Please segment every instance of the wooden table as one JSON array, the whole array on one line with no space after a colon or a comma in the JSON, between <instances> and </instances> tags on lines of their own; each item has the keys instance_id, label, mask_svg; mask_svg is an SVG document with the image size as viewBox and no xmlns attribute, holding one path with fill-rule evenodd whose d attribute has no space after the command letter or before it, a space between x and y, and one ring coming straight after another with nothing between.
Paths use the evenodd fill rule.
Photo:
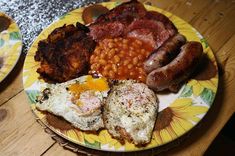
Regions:
<instances>
[{"instance_id":1,"label":"wooden table","mask_svg":"<svg viewBox=\"0 0 235 156\"><path fill-rule=\"evenodd\" d=\"M163 153L165 155L202 155L217 135L234 112L235 108L235 104L234 100L235 94L235 15L235 1L229 0L224 1L218 0L166 0L162 1L158 0L152 0L146 1L142 0L142 2L164 9L180 17L189 23L199 31L206 38L216 57L219 65L220 79L218 92L214 103L212 107L197 129L193 130L187 138L182 141L179 145ZM76 154L68 150L64 149L46 133L45 133L43 129L36 121L30 109L28 101L22 85L22 69L24 58L23 54L16 67L4 81L0 85L0 155L25 155L23 156L32 155L64 155L68 156Z\"/></svg>"}]
</instances>

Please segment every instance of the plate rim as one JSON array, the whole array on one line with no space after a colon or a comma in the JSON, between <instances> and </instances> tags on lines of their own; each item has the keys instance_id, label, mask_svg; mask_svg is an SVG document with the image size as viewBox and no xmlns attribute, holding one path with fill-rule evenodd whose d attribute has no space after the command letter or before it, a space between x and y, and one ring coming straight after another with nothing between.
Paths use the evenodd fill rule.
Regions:
<instances>
[{"instance_id":1,"label":"plate rim","mask_svg":"<svg viewBox=\"0 0 235 156\"><path fill-rule=\"evenodd\" d=\"M129 152L142 151L160 147L169 143L172 142L188 133L202 121L208 113L215 100L215 96L214 98L211 104L208 108L208 109L200 120L189 129L188 129L181 135L173 139L156 146L142 149L141 148L130 150L114 150L110 148L108 149L99 148L101 149L91 147L84 144L81 144L77 142L74 142L73 140L61 133L56 131L54 127L52 129L51 127L53 126L48 125L42 121L45 126L61 137L73 143L86 148L89 149L89 148L92 149L100 151L117 152ZM160 8L156 6L153 6L142 3L145 7L148 11L150 9L147 9L147 8L151 8L161 10L160 14L161 13L165 15L168 14L177 18L181 21L187 24L193 29L194 29L195 34L198 33L197 35L200 35L197 37L201 39L203 38L205 39L197 29L195 28L189 23L184 20L178 16L170 12ZM46 27L38 34L31 43L29 50L28 48L28 52L29 52L32 46L39 36L43 34L45 29L47 29L60 20L60 18L57 18ZM216 76L213 77L213 78L217 77L218 81L216 85L216 90L215 94L217 95L219 83L218 64L217 59L216 61L215 55L209 45L208 47L209 49L212 53L215 60L216 68ZM74 9L70 11L69 11L60 17L64 16L69 13L75 11L79 9L82 9L90 5L92 5L94 4L90 4L88 5ZM95 3L98 4L102 4L100 5L107 4L114 4L117 2L104 2L100 3ZM33 110L31 106L32 111L37 118L37 114ZM26 93L27 89L24 84L24 89ZM24 73L23 76L24 78Z\"/></svg>"},{"instance_id":2,"label":"plate rim","mask_svg":"<svg viewBox=\"0 0 235 156\"><path fill-rule=\"evenodd\" d=\"M12 23L14 23L18 33L19 33L20 37L19 41L20 43L19 47L20 46L19 51L17 51L17 55L19 55L15 58L17 59L14 59L14 64L11 64L10 68L7 68L6 74L3 74L2 78L1 76L0 79L0 83L2 83L6 78L13 70L17 64L20 58L22 53L23 45L22 34L20 29L16 21L4 12L1 12L0 10L0 16L1 14L6 17L12 21ZM3 67L2 65L1 69Z\"/></svg>"}]
</instances>

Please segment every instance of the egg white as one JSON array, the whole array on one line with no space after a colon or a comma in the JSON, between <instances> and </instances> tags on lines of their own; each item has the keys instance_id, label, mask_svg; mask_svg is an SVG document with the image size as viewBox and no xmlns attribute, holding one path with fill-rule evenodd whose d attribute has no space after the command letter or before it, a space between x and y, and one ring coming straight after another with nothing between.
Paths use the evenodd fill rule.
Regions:
<instances>
[{"instance_id":1,"label":"egg white","mask_svg":"<svg viewBox=\"0 0 235 156\"><path fill-rule=\"evenodd\" d=\"M126 139L130 142L132 142L137 145L142 145L150 142L158 110L158 105L157 98L154 92L148 88L145 84L141 83L137 83L130 80L128 80L125 82L117 85L112 88L104 106L104 113L103 111L104 118L104 122L105 126L110 134L115 138L122 140Z\"/></svg>"},{"instance_id":2,"label":"egg white","mask_svg":"<svg viewBox=\"0 0 235 156\"><path fill-rule=\"evenodd\" d=\"M104 97L107 97L107 94L108 90L104 91L99 91L89 90L82 93L81 93L80 97L83 102L83 105L87 105L85 104L88 103L91 105L91 109L87 111L82 110L83 106L79 106L75 104L74 103L71 99L72 99L74 95L68 90L68 88L71 84L78 83L86 83L86 80L87 76L82 76L82 77L71 80L67 82L53 85L52 84L48 89L50 93L48 94L46 98L45 97L42 92L41 97L42 100L39 100L36 104L36 108L42 111L47 111L55 115L63 117L63 118L69 122L75 127L85 131L96 131L99 129L104 127L102 116L101 107L103 104ZM96 106L93 110L91 104L92 102L95 104L98 102L99 107Z\"/></svg>"}]
</instances>

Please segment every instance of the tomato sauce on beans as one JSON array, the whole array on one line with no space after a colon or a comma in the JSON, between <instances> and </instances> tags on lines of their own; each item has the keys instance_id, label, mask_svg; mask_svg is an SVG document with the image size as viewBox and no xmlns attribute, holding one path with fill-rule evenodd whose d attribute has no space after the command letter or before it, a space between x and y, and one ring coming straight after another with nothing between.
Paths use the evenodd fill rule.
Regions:
<instances>
[{"instance_id":1,"label":"tomato sauce on beans","mask_svg":"<svg viewBox=\"0 0 235 156\"><path fill-rule=\"evenodd\" d=\"M141 82L145 82L146 78L146 74L143 68L143 64L146 59L152 51L154 47L152 47L146 43L143 43L142 41L132 38L114 38L112 39L105 39L99 42L90 58L90 69L89 74L98 74L111 79L121 79L119 80L127 79L131 79L136 80Z\"/></svg>"}]
</instances>

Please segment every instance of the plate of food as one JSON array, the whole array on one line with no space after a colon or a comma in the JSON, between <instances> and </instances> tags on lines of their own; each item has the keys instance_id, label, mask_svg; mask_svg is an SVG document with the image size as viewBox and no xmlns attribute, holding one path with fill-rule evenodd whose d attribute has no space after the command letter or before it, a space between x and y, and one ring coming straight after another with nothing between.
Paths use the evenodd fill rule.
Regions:
<instances>
[{"instance_id":1,"label":"plate of food","mask_svg":"<svg viewBox=\"0 0 235 156\"><path fill-rule=\"evenodd\" d=\"M28 52L23 69L23 83L33 112L40 121L58 135L76 144L89 148L106 151L137 151L161 146L174 140L188 132L200 122L212 105L218 86L218 70L216 61L212 51L205 40L199 32L186 22L173 14L158 8L140 3L135 0L126 3L106 2L92 5L74 10L62 16L41 32L39 36L35 39Z\"/></svg>"},{"instance_id":2,"label":"plate of food","mask_svg":"<svg viewBox=\"0 0 235 156\"><path fill-rule=\"evenodd\" d=\"M0 82L10 73L16 64L20 56L22 48L22 43L21 34L19 29L16 23L9 17L5 14L0 12Z\"/></svg>"}]
</instances>

